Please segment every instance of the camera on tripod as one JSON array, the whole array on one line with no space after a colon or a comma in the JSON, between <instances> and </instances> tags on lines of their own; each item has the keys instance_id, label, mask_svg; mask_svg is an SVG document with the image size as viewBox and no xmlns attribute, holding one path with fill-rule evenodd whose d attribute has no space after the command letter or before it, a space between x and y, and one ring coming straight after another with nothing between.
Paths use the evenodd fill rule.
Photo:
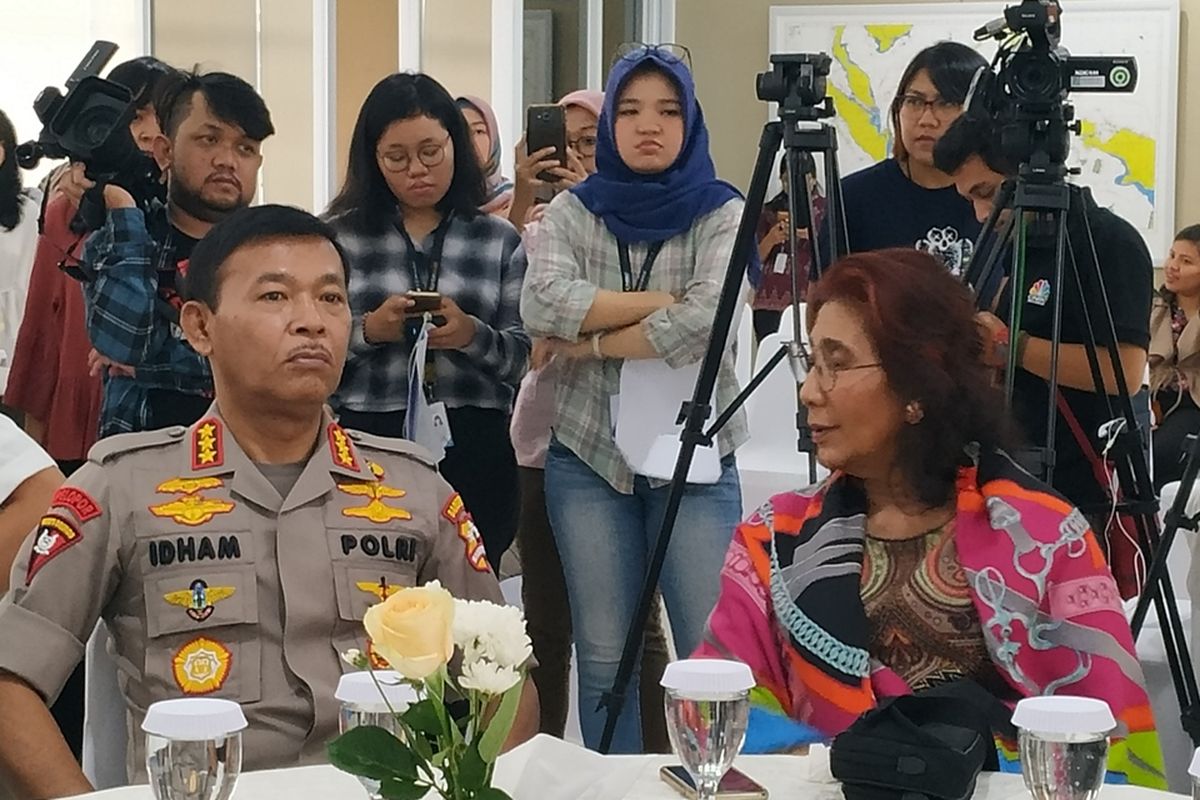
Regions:
<instances>
[{"instance_id":1,"label":"camera on tripod","mask_svg":"<svg viewBox=\"0 0 1200 800\"><path fill-rule=\"evenodd\" d=\"M1022 0L1021 4L1005 8L1003 16L974 31L977 42L992 38L1003 41L991 68L981 68L974 79L966 101L966 114L994 119L1000 130L1000 151L1015 165L1039 160L1045 166L1062 165L1069 150L1069 133L1078 131L1073 106L1066 102L1070 92L1130 93L1135 90L1138 78L1136 59L1131 56L1071 56L1061 45L1061 6L1057 0Z\"/></svg>"},{"instance_id":2,"label":"camera on tripod","mask_svg":"<svg viewBox=\"0 0 1200 800\"><path fill-rule=\"evenodd\" d=\"M109 183L128 190L143 211L153 197L162 197L161 172L153 158L138 148L129 127L136 111L130 90L119 84L99 77L99 73L117 50L117 44L97 40L66 82L66 95L56 87L44 88L32 105L43 127L37 139L20 145L16 150L17 163L24 169L33 169L43 158L68 159L85 164L87 177L97 185L85 195L71 228L80 233L97 229L104 223L103 187Z\"/></svg>"},{"instance_id":3,"label":"camera on tripod","mask_svg":"<svg viewBox=\"0 0 1200 800\"><path fill-rule=\"evenodd\" d=\"M827 83L832 61L830 56L824 53L814 54L799 53L795 54L770 54L771 69L756 76L756 93L759 101L779 103L779 116L784 119L815 120L830 117L834 114L833 101L827 94Z\"/></svg>"}]
</instances>

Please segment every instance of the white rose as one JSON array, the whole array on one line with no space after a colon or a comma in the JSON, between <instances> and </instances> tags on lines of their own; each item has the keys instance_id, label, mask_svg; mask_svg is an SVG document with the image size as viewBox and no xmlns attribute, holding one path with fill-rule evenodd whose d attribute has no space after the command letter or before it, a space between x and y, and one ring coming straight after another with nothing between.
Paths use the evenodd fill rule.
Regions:
<instances>
[{"instance_id":1,"label":"white rose","mask_svg":"<svg viewBox=\"0 0 1200 800\"><path fill-rule=\"evenodd\" d=\"M525 621L521 610L514 607L504 606L497 609L490 632L489 640L491 659L502 666L518 668L525 664L532 654L531 642L526 632Z\"/></svg>"},{"instance_id":2,"label":"white rose","mask_svg":"<svg viewBox=\"0 0 1200 800\"><path fill-rule=\"evenodd\" d=\"M499 695L516 685L520 681L521 677L518 671L510 667L503 667L487 661L480 660L470 663L464 663L458 683L463 689L479 691L486 694Z\"/></svg>"},{"instance_id":3,"label":"white rose","mask_svg":"<svg viewBox=\"0 0 1200 800\"><path fill-rule=\"evenodd\" d=\"M495 662L502 666L514 668L522 666L532 654L531 643L525 629L523 613L516 607L498 605L484 601L468 601L456 600L453 634L455 645L461 649L466 663L484 660Z\"/></svg>"}]
</instances>

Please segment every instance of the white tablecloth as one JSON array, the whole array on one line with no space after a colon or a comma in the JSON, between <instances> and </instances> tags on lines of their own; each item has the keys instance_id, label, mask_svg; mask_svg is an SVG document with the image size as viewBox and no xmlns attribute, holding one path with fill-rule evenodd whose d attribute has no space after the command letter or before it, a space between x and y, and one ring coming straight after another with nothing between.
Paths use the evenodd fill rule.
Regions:
<instances>
[{"instance_id":1,"label":"white tablecloth","mask_svg":"<svg viewBox=\"0 0 1200 800\"><path fill-rule=\"evenodd\" d=\"M248 773L241 776L233 800L348 800L367 797L358 780L327 765ZM818 783L807 780L808 769L806 756L743 756L736 761L736 766L768 789L772 798L804 797L808 800L842 800L840 786L835 783ZM606 777L620 772L630 776L624 793L615 795L591 794L593 800L618 800L623 797L644 800L679 800L679 795L659 779L659 767L677 761L668 756L623 756L604 759ZM549 741L549 737L539 737L503 757L497 763L496 784L510 793L520 787L533 758L542 761L537 766L545 768L544 760L551 751L557 756L563 752L564 743ZM1019 775L986 773L979 778L974 800L1028 800L1029 796ZM1180 796L1157 791L1126 786L1106 785L1101 792L1101 800L1163 800ZM146 785L104 791L84 796L96 800L152 800L153 794ZM515 800L539 800L558 796L542 781L525 796L515 795ZM564 773L573 773L571 767L564 767ZM579 797L578 791L571 791L571 797Z\"/></svg>"}]
</instances>

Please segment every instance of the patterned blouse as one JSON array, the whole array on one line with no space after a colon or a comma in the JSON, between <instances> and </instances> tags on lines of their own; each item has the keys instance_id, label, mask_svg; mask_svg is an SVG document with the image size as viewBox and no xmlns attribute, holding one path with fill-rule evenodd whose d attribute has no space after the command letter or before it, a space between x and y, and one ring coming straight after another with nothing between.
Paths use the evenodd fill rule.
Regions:
<instances>
[{"instance_id":1,"label":"patterned blouse","mask_svg":"<svg viewBox=\"0 0 1200 800\"><path fill-rule=\"evenodd\" d=\"M1174 361L1176 366L1179 360L1178 343L1181 336L1189 321L1185 311L1172 301L1170 305L1171 313L1171 326L1172 340L1174 347ZM1173 391L1180 392L1188 390L1187 379L1180 373L1178 369L1174 369L1170 378L1162 388Z\"/></svg>"},{"instance_id":2,"label":"patterned blouse","mask_svg":"<svg viewBox=\"0 0 1200 800\"><path fill-rule=\"evenodd\" d=\"M999 674L988 653L978 615L973 603L966 578L958 560L952 522L922 536L904 540L887 540L866 536L861 586L861 593L869 624L871 657L893 669L915 692L962 678L970 678L1000 698L1015 694Z\"/></svg>"}]
</instances>

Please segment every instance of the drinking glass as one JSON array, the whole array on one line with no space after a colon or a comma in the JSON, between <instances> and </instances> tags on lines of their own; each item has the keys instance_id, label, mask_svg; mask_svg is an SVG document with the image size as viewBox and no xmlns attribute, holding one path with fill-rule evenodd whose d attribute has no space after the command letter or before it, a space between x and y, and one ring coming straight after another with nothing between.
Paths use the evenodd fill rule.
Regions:
<instances>
[{"instance_id":1,"label":"drinking glass","mask_svg":"<svg viewBox=\"0 0 1200 800\"><path fill-rule=\"evenodd\" d=\"M661 680L665 690L665 706L668 730L673 749L684 767L691 775L696 786L698 800L711 800L715 798L720 781L732 765L744 742L749 714L749 691L754 685L752 673L746 665L736 662L712 659L690 659L669 664Z\"/></svg>"},{"instance_id":2,"label":"drinking glass","mask_svg":"<svg viewBox=\"0 0 1200 800\"><path fill-rule=\"evenodd\" d=\"M388 731L399 738L403 738L394 714L400 714L419 699L416 690L405 682L395 671L370 671L350 673L342 676L334 697L340 701L339 720L339 732L344 733L352 728L362 726L375 726ZM379 800L380 781L358 776L359 781L367 791L371 800Z\"/></svg>"},{"instance_id":3,"label":"drinking glass","mask_svg":"<svg viewBox=\"0 0 1200 800\"><path fill-rule=\"evenodd\" d=\"M1091 698L1058 696L1027 698L1019 703L1012 720L1019 729L1019 750L1024 782L1035 800L1096 800L1105 776L1109 743L1108 734L1116 726L1110 710L1104 701Z\"/></svg>"},{"instance_id":4,"label":"drinking glass","mask_svg":"<svg viewBox=\"0 0 1200 800\"><path fill-rule=\"evenodd\" d=\"M152 704L142 725L146 735L146 762L150 785L157 800L226 800L233 794L242 765L242 731L247 725L239 705L230 701L199 698L185 698Z\"/></svg>"}]
</instances>

